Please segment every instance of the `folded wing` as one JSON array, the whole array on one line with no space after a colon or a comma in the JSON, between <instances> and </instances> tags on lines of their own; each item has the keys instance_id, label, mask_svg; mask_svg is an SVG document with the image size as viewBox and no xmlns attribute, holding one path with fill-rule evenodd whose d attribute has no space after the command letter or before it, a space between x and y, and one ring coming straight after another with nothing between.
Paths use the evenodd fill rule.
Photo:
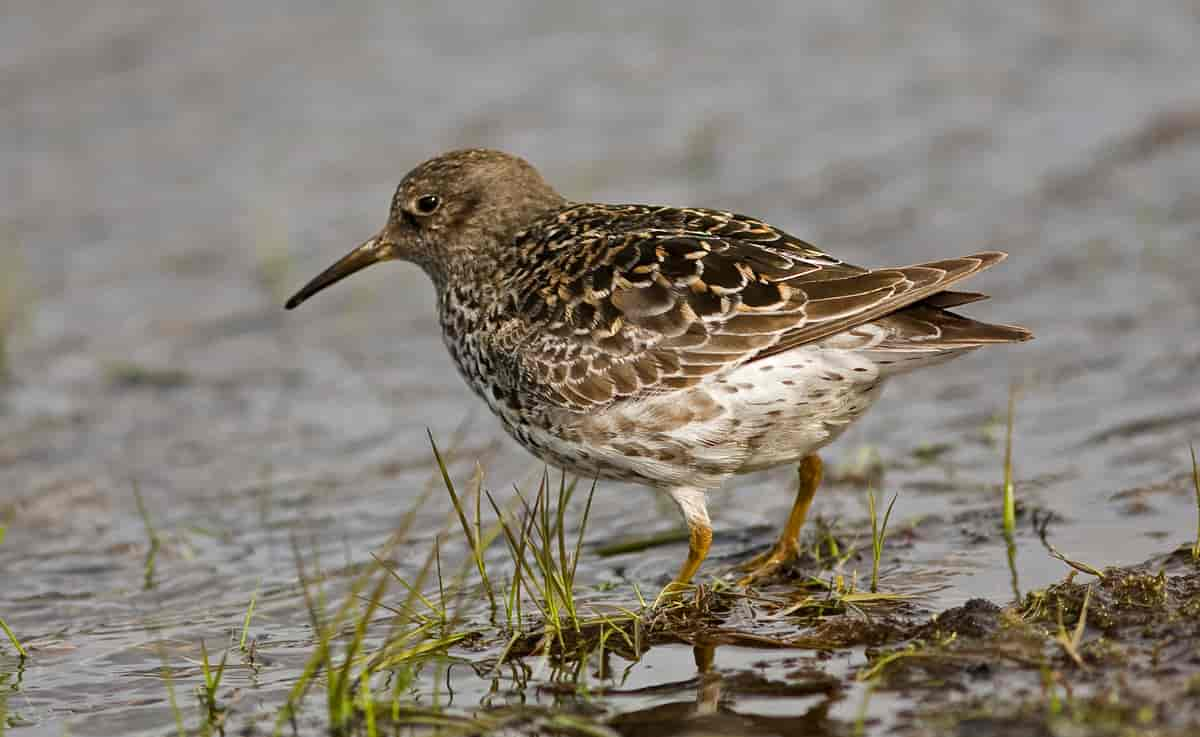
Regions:
<instances>
[{"instance_id":1,"label":"folded wing","mask_svg":"<svg viewBox=\"0 0 1200 737\"><path fill-rule=\"evenodd\" d=\"M631 226L614 234L611 220L590 233L551 233L525 247L538 253L524 279L528 286L516 305L533 329L523 338L540 349L525 352L530 389L566 409L584 411L619 400L680 390L746 363L802 346L883 318L887 330L875 332L873 349L886 350L912 343L933 351L1029 339L1025 329L985 324L957 316L944 309L986 298L981 294L945 291L949 286L1005 259L1005 254L993 251L910 266L870 270L844 263L759 220L717 211L615 206Z\"/></svg>"}]
</instances>

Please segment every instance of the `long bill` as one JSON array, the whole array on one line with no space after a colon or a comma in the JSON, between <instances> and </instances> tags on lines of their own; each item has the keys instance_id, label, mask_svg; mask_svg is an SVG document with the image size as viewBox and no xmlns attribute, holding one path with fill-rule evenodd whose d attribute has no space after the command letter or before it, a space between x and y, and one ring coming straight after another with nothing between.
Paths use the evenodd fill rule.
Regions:
<instances>
[{"instance_id":1,"label":"long bill","mask_svg":"<svg viewBox=\"0 0 1200 737\"><path fill-rule=\"evenodd\" d=\"M364 242L307 283L285 303L285 309L292 310L318 292L373 264L390 258L391 249L379 235Z\"/></svg>"}]
</instances>

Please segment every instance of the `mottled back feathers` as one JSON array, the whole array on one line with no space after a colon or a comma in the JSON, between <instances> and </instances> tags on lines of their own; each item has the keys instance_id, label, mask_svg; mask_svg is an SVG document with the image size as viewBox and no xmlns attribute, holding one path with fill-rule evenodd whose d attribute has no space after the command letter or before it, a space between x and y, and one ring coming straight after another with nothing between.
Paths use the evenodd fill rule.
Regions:
<instances>
[{"instance_id":1,"label":"mottled back feathers","mask_svg":"<svg viewBox=\"0 0 1200 737\"><path fill-rule=\"evenodd\" d=\"M869 270L841 262L809 244L756 219L721 211L644 206L582 204L568 207L540 220L517 236L506 280L511 298L497 303L488 318L511 326L507 333L520 349L521 372L528 389L568 410L584 411L616 400L682 389L743 364L795 348L891 315L883 341L894 346L911 340L935 351L940 342L959 349L984 343L1027 340L1025 329L981 324L946 312L944 308L982 299L984 295L944 292L948 286L1004 259L1004 253L989 252L906 267Z\"/></svg>"}]
</instances>

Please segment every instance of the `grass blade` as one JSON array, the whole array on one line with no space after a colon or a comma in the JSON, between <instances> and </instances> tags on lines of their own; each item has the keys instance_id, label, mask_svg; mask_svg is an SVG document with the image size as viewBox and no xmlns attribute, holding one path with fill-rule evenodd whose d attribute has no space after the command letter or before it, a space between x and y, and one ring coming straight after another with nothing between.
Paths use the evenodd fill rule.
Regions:
<instances>
[{"instance_id":1,"label":"grass blade","mask_svg":"<svg viewBox=\"0 0 1200 737\"><path fill-rule=\"evenodd\" d=\"M186 737L187 732L184 726L182 711L179 707L177 702L173 679L173 674L170 668L166 662L166 655L164 651L163 656L164 660L161 671L166 686L169 706L173 715L174 720L178 737Z\"/></svg>"},{"instance_id":2,"label":"grass blade","mask_svg":"<svg viewBox=\"0 0 1200 737\"><path fill-rule=\"evenodd\" d=\"M870 591L875 594L878 590L879 569L886 536L886 531L894 505L899 497L895 493L886 510L881 524L879 524L874 489L869 489L868 494L869 515L872 531L872 571Z\"/></svg>"},{"instance_id":3,"label":"grass blade","mask_svg":"<svg viewBox=\"0 0 1200 737\"><path fill-rule=\"evenodd\" d=\"M18 639L3 618L0 618L0 630L3 630L9 641L16 651L22 660L28 658L28 654Z\"/></svg>"},{"instance_id":4,"label":"grass blade","mask_svg":"<svg viewBox=\"0 0 1200 737\"><path fill-rule=\"evenodd\" d=\"M438 449L431 431L427 429L427 434L429 438L437 466L439 470L464 534L467 540L484 588L489 600L492 611L495 612L495 601L494 592L488 576L481 546L481 540L467 520L461 500L458 495L445 463Z\"/></svg>"},{"instance_id":5,"label":"grass blade","mask_svg":"<svg viewBox=\"0 0 1200 737\"><path fill-rule=\"evenodd\" d=\"M1013 473L1013 442L1017 388L1015 384L1010 388L1006 434L1006 444L1004 460L1003 519L1003 530L1006 546L1006 553L1011 576L1011 583L1015 601L1020 601L1021 597L1016 564L1015 522L1015 493Z\"/></svg>"},{"instance_id":6,"label":"grass blade","mask_svg":"<svg viewBox=\"0 0 1200 737\"><path fill-rule=\"evenodd\" d=\"M574 554L571 565L570 580L573 588L577 566L581 553L584 535L588 522L593 499L597 484L597 480L593 479L588 495L578 533Z\"/></svg>"},{"instance_id":7,"label":"grass blade","mask_svg":"<svg viewBox=\"0 0 1200 737\"><path fill-rule=\"evenodd\" d=\"M1193 480L1197 510L1197 538L1192 548L1192 554L1193 560L1200 561L1200 464L1198 466L1196 450L1194 444L1190 444L1193 476Z\"/></svg>"},{"instance_id":8,"label":"grass blade","mask_svg":"<svg viewBox=\"0 0 1200 737\"><path fill-rule=\"evenodd\" d=\"M143 589L149 590L155 587L155 568L156 556L161 546L161 540L153 524L141 493L139 485L135 480L132 484L132 490L138 512L142 519L149 542L149 546L144 565L144 572Z\"/></svg>"},{"instance_id":9,"label":"grass blade","mask_svg":"<svg viewBox=\"0 0 1200 737\"><path fill-rule=\"evenodd\" d=\"M251 598L246 612L244 618L239 644L239 648L242 652L246 652L246 645L248 637L248 633L256 603L257 596L261 585L261 579L256 582L256 586Z\"/></svg>"}]
</instances>

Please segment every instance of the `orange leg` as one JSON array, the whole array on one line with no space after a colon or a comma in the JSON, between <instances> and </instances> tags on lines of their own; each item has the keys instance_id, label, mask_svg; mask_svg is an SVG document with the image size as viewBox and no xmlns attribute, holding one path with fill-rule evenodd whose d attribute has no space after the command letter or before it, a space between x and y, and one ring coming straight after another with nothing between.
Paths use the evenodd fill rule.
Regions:
<instances>
[{"instance_id":1,"label":"orange leg","mask_svg":"<svg viewBox=\"0 0 1200 737\"><path fill-rule=\"evenodd\" d=\"M820 457L813 453L802 460L799 467L799 486L796 498L791 511L778 540L770 550L754 558L740 568L748 573L737 582L742 586L747 586L774 573L783 564L797 557L799 550L799 535L822 477L823 467Z\"/></svg>"},{"instance_id":2,"label":"orange leg","mask_svg":"<svg viewBox=\"0 0 1200 737\"><path fill-rule=\"evenodd\" d=\"M665 599L675 597L686 589L707 555L712 542L712 530L705 503L705 494L703 490L686 487L671 489L670 494L679 505L689 529L689 549L687 557L673 581L667 585L659 595L656 605Z\"/></svg>"},{"instance_id":3,"label":"orange leg","mask_svg":"<svg viewBox=\"0 0 1200 737\"><path fill-rule=\"evenodd\" d=\"M706 557L711 545L712 537L711 527L699 524L689 524L689 553L672 584L688 585Z\"/></svg>"}]
</instances>

